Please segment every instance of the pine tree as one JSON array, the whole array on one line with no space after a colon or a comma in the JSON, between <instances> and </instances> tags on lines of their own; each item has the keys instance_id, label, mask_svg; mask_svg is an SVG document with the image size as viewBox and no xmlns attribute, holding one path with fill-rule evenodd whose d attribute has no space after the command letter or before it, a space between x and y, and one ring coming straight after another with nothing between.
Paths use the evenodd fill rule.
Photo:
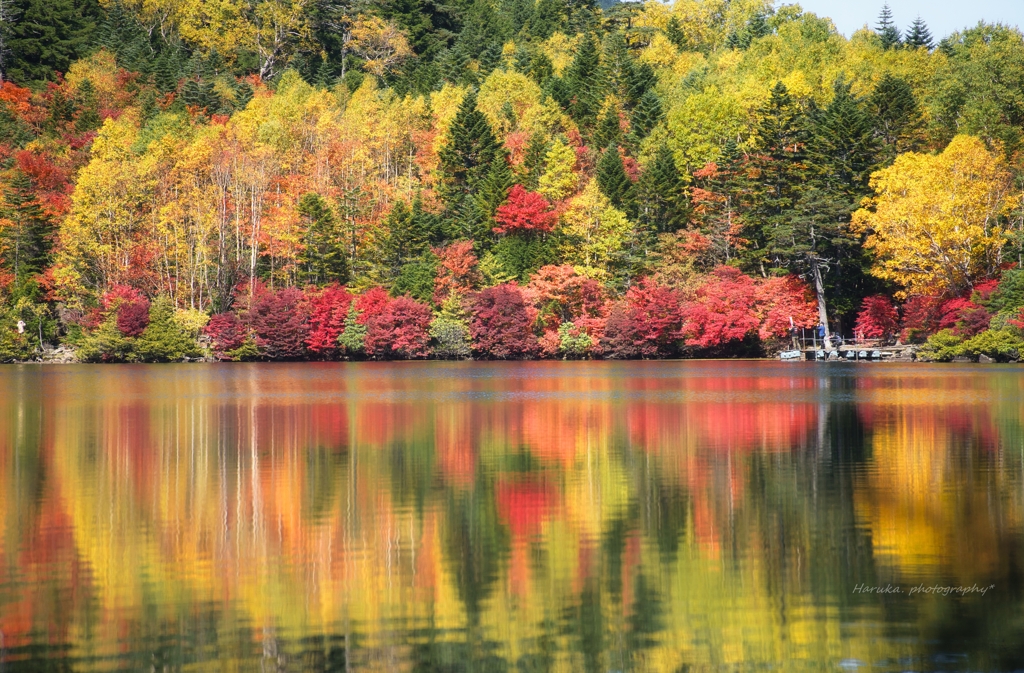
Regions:
<instances>
[{"instance_id":1,"label":"pine tree","mask_svg":"<svg viewBox=\"0 0 1024 673\"><path fill-rule=\"evenodd\" d=\"M533 191L537 189L540 176L544 171L546 155L549 149L549 145L544 134L535 132L531 137L526 150L522 167L523 172L520 181L526 189Z\"/></svg>"},{"instance_id":2,"label":"pine tree","mask_svg":"<svg viewBox=\"0 0 1024 673\"><path fill-rule=\"evenodd\" d=\"M685 50L687 46L687 41L681 23L676 16L672 15L668 21L664 32L669 41L679 50Z\"/></svg>"},{"instance_id":3,"label":"pine tree","mask_svg":"<svg viewBox=\"0 0 1024 673\"><path fill-rule=\"evenodd\" d=\"M912 24L905 37L904 44L909 47L914 48L924 47L930 51L934 45L932 36L925 23L919 15Z\"/></svg>"},{"instance_id":4,"label":"pine tree","mask_svg":"<svg viewBox=\"0 0 1024 673\"><path fill-rule=\"evenodd\" d=\"M477 109L475 91L465 96L450 128L446 144L439 152L440 168L442 179L442 197L450 207L457 207L463 200L467 194L471 193L487 174L499 149L499 145L484 114Z\"/></svg>"},{"instance_id":5,"label":"pine tree","mask_svg":"<svg viewBox=\"0 0 1024 673\"><path fill-rule=\"evenodd\" d=\"M644 93L632 114L630 127L630 136L633 143L637 144L647 137L664 116L660 99L653 89Z\"/></svg>"},{"instance_id":6,"label":"pine tree","mask_svg":"<svg viewBox=\"0 0 1024 673\"><path fill-rule=\"evenodd\" d=\"M12 26L8 43L11 55L6 75L9 79L24 83L54 79L57 72L65 73L73 62L87 53L93 45L93 37L103 12L96 0L18 0L15 5L19 15L18 21Z\"/></svg>"},{"instance_id":7,"label":"pine tree","mask_svg":"<svg viewBox=\"0 0 1024 673\"><path fill-rule=\"evenodd\" d=\"M828 191L857 200L868 192L868 179L875 168L878 149L872 122L863 102L852 94L850 85L841 78L835 82L833 98L828 107L813 115L806 157L820 178L829 185Z\"/></svg>"},{"instance_id":8,"label":"pine tree","mask_svg":"<svg viewBox=\"0 0 1024 673\"><path fill-rule=\"evenodd\" d=\"M876 135L881 143L882 163L889 164L898 154L914 149L914 136L921 120L920 110L910 85L904 80L886 73L873 91L868 101L868 108L872 116Z\"/></svg>"},{"instance_id":9,"label":"pine tree","mask_svg":"<svg viewBox=\"0 0 1024 673\"><path fill-rule=\"evenodd\" d=\"M604 97L604 81L597 44L590 35L585 35L581 40L575 56L564 77L569 96L568 112L582 128L591 129L596 122L601 103Z\"/></svg>"},{"instance_id":10,"label":"pine tree","mask_svg":"<svg viewBox=\"0 0 1024 673\"><path fill-rule=\"evenodd\" d=\"M641 176L639 183L640 200L639 215L643 223L652 231L661 233L676 231L685 225L688 207L684 180L677 167L672 151L666 144L662 144L654 159Z\"/></svg>"},{"instance_id":11,"label":"pine tree","mask_svg":"<svg viewBox=\"0 0 1024 673\"><path fill-rule=\"evenodd\" d=\"M878 21L875 31L880 38L883 49L888 50L901 46L901 40L899 31L892 20L892 13L887 2L880 13Z\"/></svg>"},{"instance_id":12,"label":"pine tree","mask_svg":"<svg viewBox=\"0 0 1024 673\"><path fill-rule=\"evenodd\" d=\"M752 185L745 220L744 236L750 243L745 253L747 266L764 275L778 262L777 249L786 245L788 219L797 200L799 189L805 178L803 158L806 133L803 110L780 81L773 88L768 102L757 111L753 149L749 163L753 173L760 176Z\"/></svg>"},{"instance_id":13,"label":"pine tree","mask_svg":"<svg viewBox=\"0 0 1024 673\"><path fill-rule=\"evenodd\" d=\"M605 149L598 163L596 177L600 189L613 205L626 213L631 214L635 205L635 187L625 171L621 155L617 146L611 145Z\"/></svg>"},{"instance_id":14,"label":"pine tree","mask_svg":"<svg viewBox=\"0 0 1024 673\"><path fill-rule=\"evenodd\" d=\"M568 16L568 11L565 0L538 0L527 29L530 36L544 41L554 33L565 30Z\"/></svg>"},{"instance_id":15,"label":"pine tree","mask_svg":"<svg viewBox=\"0 0 1024 673\"><path fill-rule=\"evenodd\" d=\"M605 148L612 144L619 144L622 138L619 111L616 105L610 105L601 118L594 132L592 142L592 146L598 148Z\"/></svg>"},{"instance_id":16,"label":"pine tree","mask_svg":"<svg viewBox=\"0 0 1024 673\"><path fill-rule=\"evenodd\" d=\"M298 283L302 285L309 284L322 285L334 282L347 283L349 274L347 253L340 225L326 200L317 193L306 193L300 200L297 210L304 221L305 232L304 248L297 260Z\"/></svg>"},{"instance_id":17,"label":"pine tree","mask_svg":"<svg viewBox=\"0 0 1024 673\"><path fill-rule=\"evenodd\" d=\"M94 86L89 79L85 79L79 86L77 94L79 111L75 123L75 130L80 133L91 131L97 129L103 124L98 112L98 97Z\"/></svg>"},{"instance_id":18,"label":"pine tree","mask_svg":"<svg viewBox=\"0 0 1024 673\"><path fill-rule=\"evenodd\" d=\"M425 250L429 240L430 232L424 230L422 220L415 217L407 204L399 199L395 203L384 224L383 237L378 248L379 262L386 277L394 278L405 263L414 258Z\"/></svg>"},{"instance_id":19,"label":"pine tree","mask_svg":"<svg viewBox=\"0 0 1024 673\"><path fill-rule=\"evenodd\" d=\"M488 221L492 219L496 210L505 200L511 187L515 182L513 173L504 152L496 152L486 175L476 191L474 198L481 220Z\"/></svg>"},{"instance_id":20,"label":"pine tree","mask_svg":"<svg viewBox=\"0 0 1024 673\"><path fill-rule=\"evenodd\" d=\"M34 187L29 176L16 168L3 189L4 197L3 216L10 224L0 230L0 234L6 241L5 264L14 275L17 281L30 274L42 271L45 266L50 247L49 237L50 225L34 192Z\"/></svg>"}]
</instances>

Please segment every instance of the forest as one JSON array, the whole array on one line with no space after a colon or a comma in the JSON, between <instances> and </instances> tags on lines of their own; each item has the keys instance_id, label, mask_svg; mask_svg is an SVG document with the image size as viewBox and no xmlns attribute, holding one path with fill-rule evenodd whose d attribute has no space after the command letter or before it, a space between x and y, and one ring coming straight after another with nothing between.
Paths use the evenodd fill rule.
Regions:
<instances>
[{"instance_id":1,"label":"forest","mask_svg":"<svg viewBox=\"0 0 1024 673\"><path fill-rule=\"evenodd\" d=\"M898 27L886 5L874 24L844 38L829 19L769 0L682 0L599 4L585 0L0 0L0 362L27 361L62 344L84 362L160 362L202 358L226 360L625 358L763 356L787 344L792 329L822 327L845 338L914 343L932 360L985 356L1004 362L1024 357L1024 37L1018 28L982 23L940 38L922 20Z\"/></svg>"}]
</instances>

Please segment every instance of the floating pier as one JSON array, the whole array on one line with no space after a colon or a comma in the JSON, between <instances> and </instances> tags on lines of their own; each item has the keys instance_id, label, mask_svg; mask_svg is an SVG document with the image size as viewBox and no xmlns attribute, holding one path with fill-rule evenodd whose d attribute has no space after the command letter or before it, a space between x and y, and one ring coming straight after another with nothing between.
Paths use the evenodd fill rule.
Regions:
<instances>
[{"instance_id":1,"label":"floating pier","mask_svg":"<svg viewBox=\"0 0 1024 673\"><path fill-rule=\"evenodd\" d=\"M837 348L807 347L783 351L778 355L782 361L865 361L914 360L916 348L912 346L872 346L856 345L842 345Z\"/></svg>"}]
</instances>

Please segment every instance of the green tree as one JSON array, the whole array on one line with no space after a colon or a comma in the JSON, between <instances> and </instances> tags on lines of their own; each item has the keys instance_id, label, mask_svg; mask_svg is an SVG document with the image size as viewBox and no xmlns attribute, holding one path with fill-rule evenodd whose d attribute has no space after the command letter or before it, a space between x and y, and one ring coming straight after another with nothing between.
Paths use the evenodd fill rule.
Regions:
<instances>
[{"instance_id":1,"label":"green tree","mask_svg":"<svg viewBox=\"0 0 1024 673\"><path fill-rule=\"evenodd\" d=\"M14 274L16 281L21 281L29 274L41 272L47 263L50 246L51 225L44 213L36 195L30 177L20 170L16 168L3 188L4 202L2 208L3 219L7 220L6 226L0 225L0 238L4 245L0 251L3 255L4 264Z\"/></svg>"},{"instance_id":2,"label":"green tree","mask_svg":"<svg viewBox=\"0 0 1024 673\"><path fill-rule=\"evenodd\" d=\"M359 311L355 307L355 302L351 303L344 323L344 327L342 332L338 338L338 344L350 357L355 356L361 356L364 352L367 327L359 321L360 315Z\"/></svg>"},{"instance_id":3,"label":"green tree","mask_svg":"<svg viewBox=\"0 0 1024 673\"><path fill-rule=\"evenodd\" d=\"M348 253L341 224L325 199L317 193L309 192L299 200L298 213L303 219L305 227L304 247L298 258L298 283L321 285L332 282L347 283L349 276Z\"/></svg>"},{"instance_id":4,"label":"green tree","mask_svg":"<svg viewBox=\"0 0 1024 673\"><path fill-rule=\"evenodd\" d=\"M456 210L468 194L472 193L489 171L499 148L498 142L485 115L477 109L475 91L465 96L449 130L447 141L439 152L442 196L449 208Z\"/></svg>"},{"instance_id":5,"label":"green tree","mask_svg":"<svg viewBox=\"0 0 1024 673\"><path fill-rule=\"evenodd\" d=\"M200 353L196 340L185 331L175 320L175 308L173 302L167 296L159 296L151 303L149 314L149 324L134 343L135 357L142 362L171 362L180 361L187 357L198 357Z\"/></svg>"},{"instance_id":6,"label":"green tree","mask_svg":"<svg viewBox=\"0 0 1024 673\"><path fill-rule=\"evenodd\" d=\"M901 78L886 74L876 86L867 102L874 126L876 136L881 144L881 163L889 164L898 154L915 149L916 132L920 124L921 116L917 101L909 84Z\"/></svg>"},{"instance_id":7,"label":"green tree","mask_svg":"<svg viewBox=\"0 0 1024 673\"><path fill-rule=\"evenodd\" d=\"M90 50L102 12L97 0L19 0L14 4L19 16L17 22L12 26L8 43L11 54L6 76L14 81L25 83L55 79L57 73L66 73L71 64Z\"/></svg>"},{"instance_id":8,"label":"green tree","mask_svg":"<svg viewBox=\"0 0 1024 673\"><path fill-rule=\"evenodd\" d=\"M899 31L892 20L892 13L887 2L880 13L875 29L876 34L879 36L883 49L888 50L901 46L901 40Z\"/></svg>"},{"instance_id":9,"label":"green tree","mask_svg":"<svg viewBox=\"0 0 1024 673\"><path fill-rule=\"evenodd\" d=\"M567 110L581 127L588 130L594 127L601 104L605 94L604 77L597 43L591 35L584 35L581 39L574 58L567 70L564 78L569 98Z\"/></svg>"},{"instance_id":10,"label":"green tree","mask_svg":"<svg viewBox=\"0 0 1024 673\"><path fill-rule=\"evenodd\" d=\"M923 19L919 15L911 25L906 34L904 39L904 43L907 47L914 48L924 47L929 50L934 46L932 36Z\"/></svg>"},{"instance_id":11,"label":"green tree","mask_svg":"<svg viewBox=\"0 0 1024 673\"><path fill-rule=\"evenodd\" d=\"M598 163L596 176L598 184L602 192L616 208L622 210L628 214L632 212L635 205L635 187L625 170L621 154L618 147L610 144L603 153Z\"/></svg>"},{"instance_id":12,"label":"green tree","mask_svg":"<svg viewBox=\"0 0 1024 673\"><path fill-rule=\"evenodd\" d=\"M684 180L676 165L673 155L667 144L661 144L654 159L642 174L638 186L640 195L638 212L641 221L650 231L663 233L675 231L685 225L688 206Z\"/></svg>"}]
</instances>

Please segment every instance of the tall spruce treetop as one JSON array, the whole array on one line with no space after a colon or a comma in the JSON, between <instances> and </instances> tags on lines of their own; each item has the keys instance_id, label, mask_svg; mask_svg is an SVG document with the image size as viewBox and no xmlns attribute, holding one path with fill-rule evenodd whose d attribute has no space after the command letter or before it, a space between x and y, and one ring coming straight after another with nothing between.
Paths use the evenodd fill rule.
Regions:
<instances>
[{"instance_id":1,"label":"tall spruce treetop","mask_svg":"<svg viewBox=\"0 0 1024 673\"><path fill-rule=\"evenodd\" d=\"M899 31L892 19L892 13L887 2L880 13L875 32L879 37L881 41L883 49L889 50L897 47L901 45L901 39Z\"/></svg>"},{"instance_id":2,"label":"tall spruce treetop","mask_svg":"<svg viewBox=\"0 0 1024 673\"><path fill-rule=\"evenodd\" d=\"M439 152L440 166L442 174L442 196L449 206L456 206L486 176L499 149L499 144L484 114L477 109L477 96L475 92L469 92L464 98L450 128L446 144Z\"/></svg>"},{"instance_id":3,"label":"tall spruce treetop","mask_svg":"<svg viewBox=\"0 0 1024 673\"><path fill-rule=\"evenodd\" d=\"M808 160L819 176L835 191L851 195L863 195L867 193L869 176L875 168L878 149L872 122L862 101L852 94L850 85L841 78L834 84L834 96L828 107L814 114L807 150Z\"/></svg>"},{"instance_id":4,"label":"tall spruce treetop","mask_svg":"<svg viewBox=\"0 0 1024 673\"><path fill-rule=\"evenodd\" d=\"M886 73L868 99L868 108L872 116L876 134L882 145L882 159L884 163L890 162L900 153L913 149L913 135L921 119L919 107L910 85L902 79Z\"/></svg>"},{"instance_id":5,"label":"tall spruce treetop","mask_svg":"<svg viewBox=\"0 0 1024 673\"><path fill-rule=\"evenodd\" d=\"M568 111L579 125L588 129L592 128L596 122L600 106L604 96L604 80L598 47L592 36L586 34L580 42L577 52L564 77L568 96Z\"/></svg>"},{"instance_id":6,"label":"tall spruce treetop","mask_svg":"<svg viewBox=\"0 0 1024 673\"><path fill-rule=\"evenodd\" d=\"M596 178L600 189L613 205L629 214L633 213L635 202L635 187L626 172L619 149L616 145L609 145L602 154L597 166Z\"/></svg>"},{"instance_id":7,"label":"tall spruce treetop","mask_svg":"<svg viewBox=\"0 0 1024 673\"><path fill-rule=\"evenodd\" d=\"M904 41L905 45L912 48L924 47L930 50L934 45L932 36L924 21L919 15L912 24L910 28L907 32Z\"/></svg>"}]
</instances>

